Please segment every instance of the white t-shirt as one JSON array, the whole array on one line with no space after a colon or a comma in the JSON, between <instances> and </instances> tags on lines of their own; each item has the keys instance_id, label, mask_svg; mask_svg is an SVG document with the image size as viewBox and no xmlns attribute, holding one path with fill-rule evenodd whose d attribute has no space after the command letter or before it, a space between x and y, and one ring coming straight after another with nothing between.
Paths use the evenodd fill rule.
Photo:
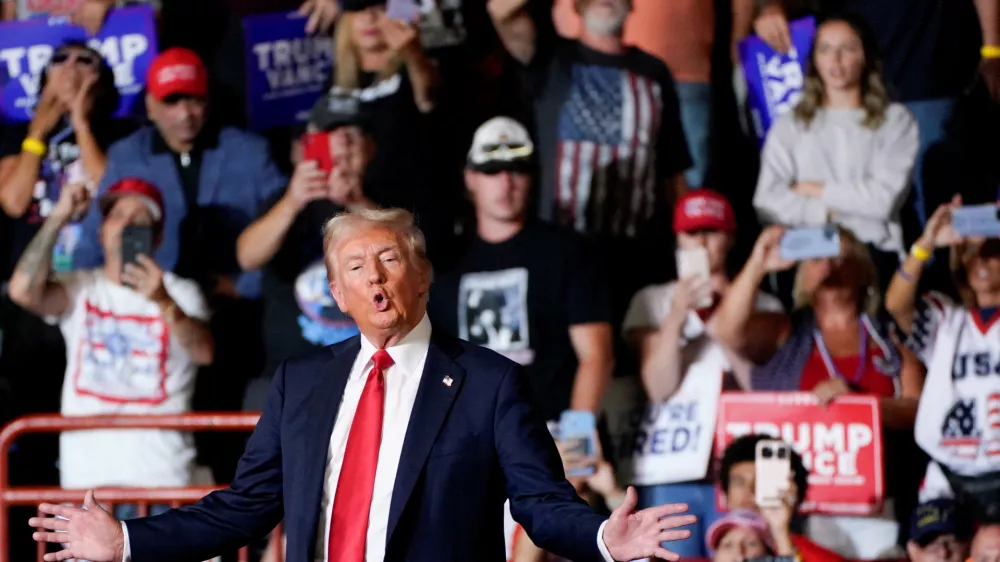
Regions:
<instances>
[{"instance_id":1,"label":"white t-shirt","mask_svg":"<svg viewBox=\"0 0 1000 562\"><path fill-rule=\"evenodd\" d=\"M1000 312L985 320L975 311L970 311L936 292L925 296L918 304L912 335L908 343L928 368L925 384L918 408L915 431L917 443L934 459L959 474L971 476L1000 471L1000 321Z\"/></svg>"},{"instance_id":2,"label":"white t-shirt","mask_svg":"<svg viewBox=\"0 0 1000 562\"><path fill-rule=\"evenodd\" d=\"M115 284L107 279L102 269L72 272L59 277L68 295L68 310L58 321L66 343L67 369L63 387L61 413L66 416L113 414L175 414L189 411L197 367L170 330L157 305L127 287ZM190 484L195 452L191 434L175 431L146 430L95 430L63 433L60 440L61 486L68 488L87 488L97 486L185 486ZM207 306L198 286L192 281L181 279L167 272L162 280L169 295L187 316L203 320L208 318Z\"/></svg>"},{"instance_id":3,"label":"white t-shirt","mask_svg":"<svg viewBox=\"0 0 1000 562\"><path fill-rule=\"evenodd\" d=\"M623 322L623 332L627 335L630 330L648 328L657 329L670 313L676 281L663 284L647 286L633 296ZM705 335L707 326L695 311L689 311L682 332L682 365L689 365L699 355L704 352L703 346L686 345ZM780 300L772 295L758 291L755 302L755 310L763 312L783 312L783 306ZM726 349L716 342L705 342L704 345L719 346L729 361L732 368L748 374L751 367L749 362Z\"/></svg>"}]
</instances>

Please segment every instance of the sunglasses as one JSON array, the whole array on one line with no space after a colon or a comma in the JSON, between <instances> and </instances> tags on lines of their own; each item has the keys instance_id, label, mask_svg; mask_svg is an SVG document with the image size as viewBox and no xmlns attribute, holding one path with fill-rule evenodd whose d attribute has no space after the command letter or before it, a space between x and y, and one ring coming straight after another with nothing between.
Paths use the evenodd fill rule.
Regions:
<instances>
[{"instance_id":1,"label":"sunglasses","mask_svg":"<svg viewBox=\"0 0 1000 562\"><path fill-rule=\"evenodd\" d=\"M95 68L99 66L100 62L100 58L93 54L88 52L79 52L57 51L52 56L50 60L50 65L58 65L72 61L81 66L91 67Z\"/></svg>"}]
</instances>

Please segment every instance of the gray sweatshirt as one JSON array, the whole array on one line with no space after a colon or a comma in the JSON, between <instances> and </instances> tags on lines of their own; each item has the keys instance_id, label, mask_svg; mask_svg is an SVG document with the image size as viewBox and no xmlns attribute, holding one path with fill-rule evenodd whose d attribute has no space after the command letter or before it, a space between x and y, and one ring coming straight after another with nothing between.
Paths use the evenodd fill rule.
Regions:
<instances>
[{"instance_id":1,"label":"gray sweatshirt","mask_svg":"<svg viewBox=\"0 0 1000 562\"><path fill-rule=\"evenodd\" d=\"M885 122L876 131L861 126L863 109L821 109L808 128L790 113L780 117L769 131L762 154L761 169L753 202L762 222L793 227L820 226L832 221L850 230L863 242L868 242L885 251L902 252L903 246L899 210L907 194L918 147L918 128L912 115L901 104L891 104L887 109ZM792 185L798 182L817 182L823 185L822 198L807 197L792 190Z\"/></svg>"}]
</instances>

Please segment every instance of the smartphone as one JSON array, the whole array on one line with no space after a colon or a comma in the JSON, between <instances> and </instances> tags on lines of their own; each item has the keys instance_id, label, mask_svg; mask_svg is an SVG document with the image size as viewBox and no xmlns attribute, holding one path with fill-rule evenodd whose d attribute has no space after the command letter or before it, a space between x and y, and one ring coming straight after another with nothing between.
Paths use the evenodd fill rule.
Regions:
<instances>
[{"instance_id":1,"label":"smartphone","mask_svg":"<svg viewBox=\"0 0 1000 562\"><path fill-rule=\"evenodd\" d=\"M596 451L595 437L596 433L596 420L594 414L589 411L566 410L561 414L558 427L558 434L561 441L574 443L573 451L587 457L593 456ZM588 476L594 472L594 466L588 468L569 471L566 476Z\"/></svg>"},{"instance_id":2,"label":"smartphone","mask_svg":"<svg viewBox=\"0 0 1000 562\"><path fill-rule=\"evenodd\" d=\"M420 18L420 10L415 0L389 0L386 7L386 16L391 19L414 23Z\"/></svg>"},{"instance_id":3,"label":"smartphone","mask_svg":"<svg viewBox=\"0 0 1000 562\"><path fill-rule=\"evenodd\" d=\"M708 251L704 247L685 250L677 250L676 254L677 270L679 279L697 278L699 277L706 280L710 278L710 267ZM696 303L694 308L701 309L710 307L713 301L711 295L707 295Z\"/></svg>"},{"instance_id":4,"label":"smartphone","mask_svg":"<svg viewBox=\"0 0 1000 562\"><path fill-rule=\"evenodd\" d=\"M800 228L786 230L782 236L779 245L780 256L783 260L792 261L833 257L840 255L841 249L840 235L835 226Z\"/></svg>"},{"instance_id":5,"label":"smartphone","mask_svg":"<svg viewBox=\"0 0 1000 562\"><path fill-rule=\"evenodd\" d=\"M137 263L137 256L141 254L149 257L153 257L153 231L151 226L127 225L124 229L122 235L121 246L122 266L131 263Z\"/></svg>"},{"instance_id":6,"label":"smartphone","mask_svg":"<svg viewBox=\"0 0 1000 562\"><path fill-rule=\"evenodd\" d=\"M755 459L755 501L759 507L775 507L781 504L783 496L787 493L791 474L791 449L786 443L776 440L762 440L756 444Z\"/></svg>"},{"instance_id":7,"label":"smartphone","mask_svg":"<svg viewBox=\"0 0 1000 562\"><path fill-rule=\"evenodd\" d=\"M334 161L330 146L329 132L307 132L301 137L301 141L303 152L303 159L316 161L319 169L328 174L334 170Z\"/></svg>"},{"instance_id":8,"label":"smartphone","mask_svg":"<svg viewBox=\"0 0 1000 562\"><path fill-rule=\"evenodd\" d=\"M983 205L963 206L952 210L951 219L957 235L964 237L980 237L995 238L1000 237L1000 208L995 204L987 204Z\"/></svg>"}]
</instances>

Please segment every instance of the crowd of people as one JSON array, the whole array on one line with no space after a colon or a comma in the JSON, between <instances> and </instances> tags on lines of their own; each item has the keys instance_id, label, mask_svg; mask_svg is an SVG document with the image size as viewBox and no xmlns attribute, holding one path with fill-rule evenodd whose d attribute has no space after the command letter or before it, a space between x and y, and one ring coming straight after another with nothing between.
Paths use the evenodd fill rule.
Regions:
<instances>
[{"instance_id":1,"label":"crowd of people","mask_svg":"<svg viewBox=\"0 0 1000 562\"><path fill-rule=\"evenodd\" d=\"M391 19L384 0L185 1L153 2L0 0L0 19L15 20L61 13L96 33L111 10L133 3L155 6L162 49L145 77L144 121L115 117L119 99L111 66L87 43L70 41L55 49L43 72L31 122L0 122L0 424L28 413L60 412L65 415L182 413L201 409L261 411L272 374L290 357L355 336L359 330L330 295L323 227L336 213L398 206L417 216L434 270L427 311L433 328L492 349L523 366L539 414L554 427L565 410L592 412L598 420L598 449L585 456L557 438L572 485L590 504L609 510L622 503L630 476L620 462L635 453L607 410L638 412L639 424L656 424L657 407L682 394L713 410L723 392L807 392L824 405L850 394L875 396L881 409L886 488L881 510L865 517L800 513L809 486L807 467L795 452L785 494L762 508L754 491L759 434L742 437L680 478L639 486L640 507L683 501L698 518L690 538L666 546L683 557L729 562L770 557L806 562L910 558L917 562L993 561L1000 550L1000 353L1000 239L959 236L951 212L964 205L1000 203L996 131L1000 93L1000 0L420 0L414 22ZM75 432L23 440L9 456L13 484L57 484L67 488L184 486L231 479L245 437L145 430ZM330 40L335 66L304 125L248 132L240 18L293 8L308 16L307 30ZM788 23L806 15L818 21L798 103L773 123L759 151L741 86L739 42L754 34L779 53L792 49ZM836 257L789 261L780 254L781 237L790 229L833 225L842 248ZM554 560L516 526L508 536L512 562ZM683 276L674 256L692 250L708 255L705 275ZM9 545L18 561L35 551L19 522ZM135 505L118 505L116 518L134 517Z\"/></svg>"}]
</instances>

